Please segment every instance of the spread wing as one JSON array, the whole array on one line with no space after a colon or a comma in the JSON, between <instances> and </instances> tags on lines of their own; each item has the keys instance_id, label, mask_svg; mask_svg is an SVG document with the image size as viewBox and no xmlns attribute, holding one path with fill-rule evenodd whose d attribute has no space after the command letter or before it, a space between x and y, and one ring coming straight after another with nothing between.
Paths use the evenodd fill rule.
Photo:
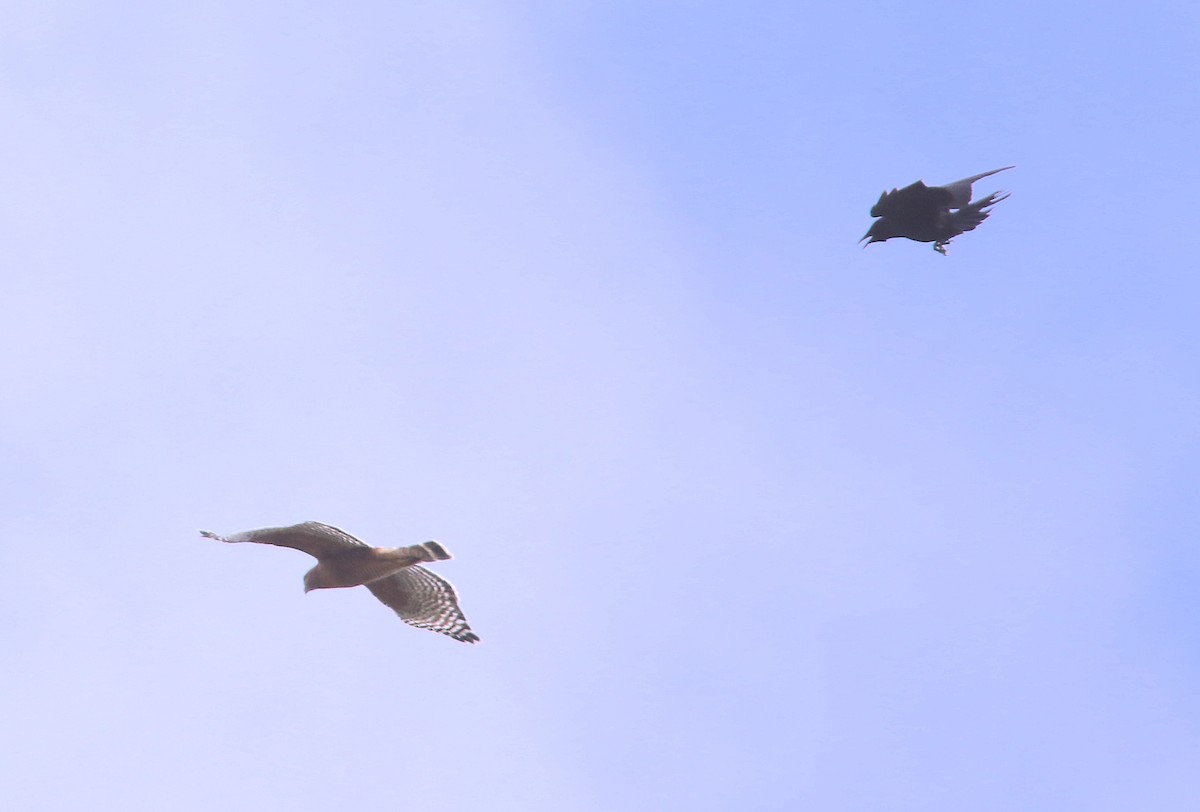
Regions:
<instances>
[{"instance_id":1,"label":"spread wing","mask_svg":"<svg viewBox=\"0 0 1200 812\"><path fill-rule=\"evenodd\" d=\"M259 529L223 536L207 531L200 531L203 536L230 543L254 542L293 548L309 554L318 559L352 548L368 546L356 538L337 528L318 522L307 522L290 526Z\"/></svg>"},{"instance_id":2,"label":"spread wing","mask_svg":"<svg viewBox=\"0 0 1200 812\"><path fill-rule=\"evenodd\" d=\"M964 207L948 215L948 225L955 235L973 230L985 220L986 220L990 213L987 209L1008 197L1008 194L994 193L987 197Z\"/></svg>"},{"instance_id":3,"label":"spread wing","mask_svg":"<svg viewBox=\"0 0 1200 812\"><path fill-rule=\"evenodd\" d=\"M393 609L402 620L411 625L441 633L460 641L474 643L480 639L470 628L464 615L458 604L457 596L451 584L428 569L420 566L410 566L386 578L369 582L365 585L381 602Z\"/></svg>"},{"instance_id":4,"label":"spread wing","mask_svg":"<svg viewBox=\"0 0 1200 812\"><path fill-rule=\"evenodd\" d=\"M890 192L883 192L877 202L870 211L871 217L885 217L904 222L915 220L933 219L939 209L948 207L953 198L950 192L941 187L928 187L921 180L901 189L894 189Z\"/></svg>"},{"instance_id":5,"label":"spread wing","mask_svg":"<svg viewBox=\"0 0 1200 812\"><path fill-rule=\"evenodd\" d=\"M964 208L970 203L972 195L972 184L981 179L1016 167L1008 166L968 177L942 186L952 198L952 202L948 204L950 208L959 209Z\"/></svg>"}]
</instances>

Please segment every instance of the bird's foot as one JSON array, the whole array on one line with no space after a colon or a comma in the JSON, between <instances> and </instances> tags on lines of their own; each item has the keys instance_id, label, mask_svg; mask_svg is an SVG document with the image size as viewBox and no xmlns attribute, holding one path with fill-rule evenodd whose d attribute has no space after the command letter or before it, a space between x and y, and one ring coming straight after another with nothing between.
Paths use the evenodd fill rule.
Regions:
<instances>
[{"instance_id":1,"label":"bird's foot","mask_svg":"<svg viewBox=\"0 0 1200 812\"><path fill-rule=\"evenodd\" d=\"M946 256L947 254L946 246L949 242L943 242L939 241L934 243L933 250L941 254L941 255Z\"/></svg>"}]
</instances>

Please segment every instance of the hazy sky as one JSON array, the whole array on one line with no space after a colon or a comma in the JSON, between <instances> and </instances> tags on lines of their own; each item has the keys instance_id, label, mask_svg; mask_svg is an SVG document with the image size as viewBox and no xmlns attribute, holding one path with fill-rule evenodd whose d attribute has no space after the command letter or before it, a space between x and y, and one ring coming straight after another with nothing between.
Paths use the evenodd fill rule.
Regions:
<instances>
[{"instance_id":1,"label":"hazy sky","mask_svg":"<svg viewBox=\"0 0 1200 812\"><path fill-rule=\"evenodd\" d=\"M451 812L1194 810L1200 807L1200 421L1200 266L1194 246L1200 169L1200 14L1194 4L899 3L465 2L42 2L5 3L0 31L1 520L0 808L8 810L447 810ZM285 549L211 542L196 530L232 531L311 520L330 522L382 547L438 538L456 557L442 565L482 643L473 647L404 625L364 589L302 592L309 557ZM858 247L879 191L919 179L942 183L1011 163L1019 167L975 187L1013 192L981 229L956 239L946 258L913 241Z\"/></svg>"}]
</instances>

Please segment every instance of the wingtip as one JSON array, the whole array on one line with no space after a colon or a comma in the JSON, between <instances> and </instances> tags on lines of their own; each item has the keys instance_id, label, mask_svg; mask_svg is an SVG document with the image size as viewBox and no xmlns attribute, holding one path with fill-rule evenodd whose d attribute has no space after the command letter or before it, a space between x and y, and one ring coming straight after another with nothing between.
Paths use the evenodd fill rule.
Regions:
<instances>
[{"instance_id":1,"label":"wingtip","mask_svg":"<svg viewBox=\"0 0 1200 812\"><path fill-rule=\"evenodd\" d=\"M958 184L972 184L982 179L1016 167L1012 165L988 171L963 179L952 184L948 184L948 186L954 186Z\"/></svg>"},{"instance_id":2,"label":"wingtip","mask_svg":"<svg viewBox=\"0 0 1200 812\"><path fill-rule=\"evenodd\" d=\"M998 191L989 195L977 204L971 205L977 205L982 209L989 209L999 203L1009 198L1011 193L1004 191Z\"/></svg>"},{"instance_id":3,"label":"wingtip","mask_svg":"<svg viewBox=\"0 0 1200 812\"><path fill-rule=\"evenodd\" d=\"M208 538L228 543L232 541L231 536L226 536L205 530L200 530L199 532L202 537Z\"/></svg>"}]
</instances>

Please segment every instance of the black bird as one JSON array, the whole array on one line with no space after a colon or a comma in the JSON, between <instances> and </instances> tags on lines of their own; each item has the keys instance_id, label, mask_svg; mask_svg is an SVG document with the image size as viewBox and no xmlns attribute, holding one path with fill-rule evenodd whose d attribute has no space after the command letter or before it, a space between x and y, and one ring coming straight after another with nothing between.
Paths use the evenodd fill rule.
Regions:
<instances>
[{"instance_id":1,"label":"black bird","mask_svg":"<svg viewBox=\"0 0 1200 812\"><path fill-rule=\"evenodd\" d=\"M945 255L946 247L955 236L974 229L990 215L989 208L1008 197L1007 193L996 192L976 202L971 202L972 184L980 179L1015 167L1009 166L976 175L942 186L930 187L919 181L904 188L882 193L869 214L877 219L862 239L867 245L897 237L902 237L922 242L933 242L935 251Z\"/></svg>"}]
</instances>

